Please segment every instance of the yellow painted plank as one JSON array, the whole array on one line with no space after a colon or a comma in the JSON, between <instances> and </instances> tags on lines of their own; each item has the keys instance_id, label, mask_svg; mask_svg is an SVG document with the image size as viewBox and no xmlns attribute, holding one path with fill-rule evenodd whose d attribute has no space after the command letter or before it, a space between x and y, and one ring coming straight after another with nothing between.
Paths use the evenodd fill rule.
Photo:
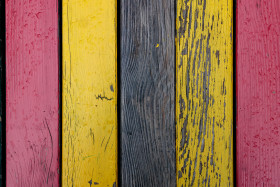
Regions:
<instances>
[{"instance_id":1,"label":"yellow painted plank","mask_svg":"<svg viewBox=\"0 0 280 187\"><path fill-rule=\"evenodd\" d=\"M63 34L63 62L62 66L63 76L62 101L62 176L62 186L89 186L93 185L106 186L116 186L117 182L117 86L116 82L117 80L116 26L116 0L63 0L62 4Z\"/></svg>"},{"instance_id":2,"label":"yellow painted plank","mask_svg":"<svg viewBox=\"0 0 280 187\"><path fill-rule=\"evenodd\" d=\"M233 0L177 0L177 17L176 28L177 32L176 45L176 49L177 53L176 58L176 105L177 139L176 145L177 153L177 185L180 186L233 186L233 46L232 35L233 13Z\"/></svg>"}]
</instances>

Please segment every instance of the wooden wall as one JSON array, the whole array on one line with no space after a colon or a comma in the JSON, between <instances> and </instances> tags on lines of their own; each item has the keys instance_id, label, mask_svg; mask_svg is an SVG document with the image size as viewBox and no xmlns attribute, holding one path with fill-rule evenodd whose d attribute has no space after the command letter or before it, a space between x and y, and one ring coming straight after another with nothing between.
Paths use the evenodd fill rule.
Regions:
<instances>
[{"instance_id":1,"label":"wooden wall","mask_svg":"<svg viewBox=\"0 0 280 187\"><path fill-rule=\"evenodd\" d=\"M112 0L0 0L0 186L125 186L160 186L164 187L207 186L279 186L280 144L279 132L280 124L280 51L280 0L270 0Z\"/></svg>"}]
</instances>

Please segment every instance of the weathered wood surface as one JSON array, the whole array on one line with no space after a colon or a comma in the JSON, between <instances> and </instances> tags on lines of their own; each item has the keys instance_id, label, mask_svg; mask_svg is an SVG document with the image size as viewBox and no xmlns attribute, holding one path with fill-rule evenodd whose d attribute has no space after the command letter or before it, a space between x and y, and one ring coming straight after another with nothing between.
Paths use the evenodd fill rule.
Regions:
<instances>
[{"instance_id":1,"label":"weathered wood surface","mask_svg":"<svg viewBox=\"0 0 280 187\"><path fill-rule=\"evenodd\" d=\"M237 66L237 161L237 186L280 186L280 180L279 176L280 170L280 138L279 134L280 124L280 27L280 0L238 0L237 5Z\"/></svg>"},{"instance_id":2,"label":"weathered wood surface","mask_svg":"<svg viewBox=\"0 0 280 187\"><path fill-rule=\"evenodd\" d=\"M232 0L199 0L193 1L177 0L177 19L176 26L177 30L176 57L176 78L177 82L176 89L177 150L177 186L233 186L233 43L232 39L233 15L233 4Z\"/></svg>"},{"instance_id":3,"label":"weathered wood surface","mask_svg":"<svg viewBox=\"0 0 280 187\"><path fill-rule=\"evenodd\" d=\"M175 38L175 19L174 15L175 7L174 1L170 0L120 0L120 23L121 21L120 31L121 75L121 110L121 145L121 157L120 170L121 186L166 186L171 187L176 185L176 172L175 165L176 161L175 150L175 108L174 104L175 100L174 90L175 82Z\"/></svg>"},{"instance_id":4,"label":"weathered wood surface","mask_svg":"<svg viewBox=\"0 0 280 187\"><path fill-rule=\"evenodd\" d=\"M5 142L5 137L3 133L3 129L5 128L3 121L3 119L5 119L4 113L5 109L5 101L5 52L5 2L4 0L0 0L0 169L0 186L4 186L5 182L4 183L5 179L2 177L5 177L5 157L3 157L3 153L5 153L5 145L3 145L3 142Z\"/></svg>"},{"instance_id":5,"label":"weathered wood surface","mask_svg":"<svg viewBox=\"0 0 280 187\"><path fill-rule=\"evenodd\" d=\"M62 186L116 186L117 182L117 79L116 32L116 0L64 0L62 5L63 11L62 15L63 23L63 62L62 66L63 72L63 82L62 105L63 114L62 119Z\"/></svg>"},{"instance_id":6,"label":"weathered wood surface","mask_svg":"<svg viewBox=\"0 0 280 187\"><path fill-rule=\"evenodd\" d=\"M36 0L31 1L27 0L6 0L6 68L6 158L6 180L7 186L59 186L59 99L58 68L59 64L58 57L58 23L57 0L50 0L46 1Z\"/></svg>"}]
</instances>

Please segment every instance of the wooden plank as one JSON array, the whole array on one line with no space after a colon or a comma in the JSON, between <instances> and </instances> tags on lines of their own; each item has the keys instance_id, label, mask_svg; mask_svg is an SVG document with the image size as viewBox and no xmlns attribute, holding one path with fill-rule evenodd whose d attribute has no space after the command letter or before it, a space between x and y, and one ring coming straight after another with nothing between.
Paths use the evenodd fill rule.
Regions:
<instances>
[{"instance_id":1,"label":"wooden plank","mask_svg":"<svg viewBox=\"0 0 280 187\"><path fill-rule=\"evenodd\" d=\"M63 76L62 111L63 109L62 124L62 183L63 186L90 186L94 185L105 186L116 186L117 182L117 82L117 78L116 23L117 0L105 0L101 1L95 0L63 0L62 8L63 30Z\"/></svg>"},{"instance_id":2,"label":"wooden plank","mask_svg":"<svg viewBox=\"0 0 280 187\"><path fill-rule=\"evenodd\" d=\"M233 4L232 0L213 0L209 1L203 0L191 1L177 0L177 37L176 50L177 54L176 59L176 110L177 132L177 186L233 186L233 78L233 43L232 39L233 9Z\"/></svg>"},{"instance_id":3,"label":"wooden plank","mask_svg":"<svg viewBox=\"0 0 280 187\"><path fill-rule=\"evenodd\" d=\"M10 0L6 0L6 68L6 158L6 180L7 186L59 186L59 99L58 68L59 64L58 57L58 23L57 0L50 0L46 1L36 0L31 1L27 0L14 1Z\"/></svg>"},{"instance_id":4,"label":"wooden plank","mask_svg":"<svg viewBox=\"0 0 280 187\"><path fill-rule=\"evenodd\" d=\"M280 180L279 176L280 170L280 138L279 134L280 122L280 43L280 1L276 0L253 0L249 1L243 0L238 0L237 5L237 95L237 186L280 186Z\"/></svg>"},{"instance_id":5,"label":"wooden plank","mask_svg":"<svg viewBox=\"0 0 280 187\"><path fill-rule=\"evenodd\" d=\"M3 132L4 127L5 129L5 124L4 120L5 118L4 114L5 108L5 62L5 5L4 1L0 1L0 169L1 167L0 174L0 186L4 186L5 184L4 180L5 174L5 164L5 157L2 156L5 154L5 145L3 145L3 142L5 142L5 138Z\"/></svg>"},{"instance_id":6,"label":"wooden plank","mask_svg":"<svg viewBox=\"0 0 280 187\"><path fill-rule=\"evenodd\" d=\"M175 108L174 101L175 97L174 93L175 79L175 38L175 27L174 16L175 6L173 0L121 0L120 22L121 54L121 124L121 174L122 186L176 186L175 151Z\"/></svg>"}]
</instances>

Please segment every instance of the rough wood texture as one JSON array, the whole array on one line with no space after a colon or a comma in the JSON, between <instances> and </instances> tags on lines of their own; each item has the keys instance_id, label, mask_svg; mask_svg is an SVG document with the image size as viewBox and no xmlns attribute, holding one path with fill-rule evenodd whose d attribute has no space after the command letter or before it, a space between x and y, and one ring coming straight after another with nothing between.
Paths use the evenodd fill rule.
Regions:
<instances>
[{"instance_id":1,"label":"rough wood texture","mask_svg":"<svg viewBox=\"0 0 280 187\"><path fill-rule=\"evenodd\" d=\"M6 168L6 180L7 186L59 186L59 141L58 137L59 133L59 104L58 59L58 23L57 0L50 0L46 1L38 0L6 0L6 39L7 43L6 47L6 83L7 87L6 92L6 138L7 143L6 148L7 153Z\"/></svg>"},{"instance_id":2,"label":"rough wood texture","mask_svg":"<svg viewBox=\"0 0 280 187\"><path fill-rule=\"evenodd\" d=\"M106 186L115 187L117 183L117 83L116 73L117 68L116 37L116 0L63 0L63 11L62 15L63 23L63 79L62 108L63 112L62 121L62 157L62 182L63 186L75 187L94 186Z\"/></svg>"},{"instance_id":3,"label":"rough wood texture","mask_svg":"<svg viewBox=\"0 0 280 187\"><path fill-rule=\"evenodd\" d=\"M232 37L233 5L232 0L177 0L177 19L176 26L177 30L176 57L176 77L177 83L176 88L176 110L177 132L177 186L233 186L233 46Z\"/></svg>"},{"instance_id":4,"label":"rough wood texture","mask_svg":"<svg viewBox=\"0 0 280 187\"><path fill-rule=\"evenodd\" d=\"M280 186L280 180L279 176L280 170L280 111L280 15L280 0L238 0L237 5L237 95L237 186Z\"/></svg>"},{"instance_id":5,"label":"rough wood texture","mask_svg":"<svg viewBox=\"0 0 280 187\"><path fill-rule=\"evenodd\" d=\"M174 16L174 1L170 0L121 0L121 14L120 18L121 24L121 108L121 173L122 186L154 186L171 187L176 185L175 154L175 108L174 103L175 97L174 92L175 66L174 27L175 29Z\"/></svg>"}]
</instances>

